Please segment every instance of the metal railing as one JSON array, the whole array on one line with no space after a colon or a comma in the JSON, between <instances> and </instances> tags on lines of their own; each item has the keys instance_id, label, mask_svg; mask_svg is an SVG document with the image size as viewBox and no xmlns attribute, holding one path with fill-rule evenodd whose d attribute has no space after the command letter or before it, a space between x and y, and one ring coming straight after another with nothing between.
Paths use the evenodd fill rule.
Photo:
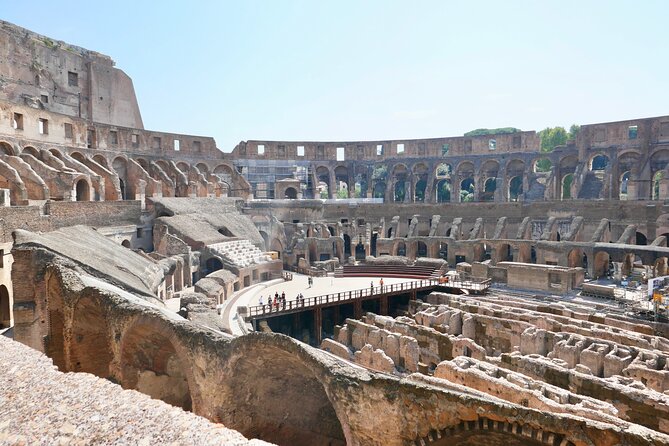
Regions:
<instances>
[{"instance_id":1,"label":"metal railing","mask_svg":"<svg viewBox=\"0 0 669 446\"><path fill-rule=\"evenodd\" d=\"M372 287L323 295L319 296L307 297L297 300L292 300L281 303L278 306L273 302L271 306L267 304L247 307L247 312L245 316L246 320L269 314L275 315L296 310L306 309L322 305L347 302L368 297L385 295L386 294L399 294L410 291L427 289L439 285L438 279L425 279L420 281L404 282L381 286Z\"/></svg>"}]
</instances>

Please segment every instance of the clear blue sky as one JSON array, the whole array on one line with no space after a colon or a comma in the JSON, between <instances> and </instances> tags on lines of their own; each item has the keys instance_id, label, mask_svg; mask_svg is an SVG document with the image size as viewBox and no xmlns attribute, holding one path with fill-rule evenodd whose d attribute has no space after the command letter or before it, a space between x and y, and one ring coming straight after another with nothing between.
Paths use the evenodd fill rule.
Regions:
<instances>
[{"instance_id":1,"label":"clear blue sky","mask_svg":"<svg viewBox=\"0 0 669 446\"><path fill-rule=\"evenodd\" d=\"M147 129L214 136L220 149L228 152L242 139L299 140L358 140L455 136L476 128L512 126L528 130L669 114L669 2L660 1L344 1L155 1L32 1L0 0L0 18L53 38L110 55L133 80Z\"/></svg>"}]
</instances>

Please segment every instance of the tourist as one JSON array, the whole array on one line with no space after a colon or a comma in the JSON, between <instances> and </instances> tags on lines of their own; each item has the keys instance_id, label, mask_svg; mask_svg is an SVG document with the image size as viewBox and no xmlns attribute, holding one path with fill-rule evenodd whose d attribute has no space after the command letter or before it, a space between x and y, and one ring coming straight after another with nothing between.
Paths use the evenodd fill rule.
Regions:
<instances>
[{"instance_id":1,"label":"tourist","mask_svg":"<svg viewBox=\"0 0 669 446\"><path fill-rule=\"evenodd\" d=\"M272 310L272 298L270 293L270 296L268 298L268 311L271 312Z\"/></svg>"},{"instance_id":2,"label":"tourist","mask_svg":"<svg viewBox=\"0 0 669 446\"><path fill-rule=\"evenodd\" d=\"M380 291L383 292L383 288L384 284L383 278L381 278L379 284L380 282Z\"/></svg>"},{"instance_id":3,"label":"tourist","mask_svg":"<svg viewBox=\"0 0 669 446\"><path fill-rule=\"evenodd\" d=\"M371 291L370 289L370 294L373 294L374 284L373 285L373 280L372 280L370 285Z\"/></svg>"},{"instance_id":4,"label":"tourist","mask_svg":"<svg viewBox=\"0 0 669 446\"><path fill-rule=\"evenodd\" d=\"M262 294L259 299L259 305L262 306L263 306L263 299Z\"/></svg>"}]
</instances>

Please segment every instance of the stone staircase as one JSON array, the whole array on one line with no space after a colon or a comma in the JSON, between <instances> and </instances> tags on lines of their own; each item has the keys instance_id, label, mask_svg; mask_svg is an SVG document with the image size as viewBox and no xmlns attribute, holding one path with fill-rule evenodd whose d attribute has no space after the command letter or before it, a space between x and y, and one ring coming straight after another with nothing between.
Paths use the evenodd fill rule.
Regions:
<instances>
[{"instance_id":1,"label":"stone staircase","mask_svg":"<svg viewBox=\"0 0 669 446\"><path fill-rule=\"evenodd\" d=\"M248 240L245 239L219 243L209 247L219 254L232 265L243 268L256 264L264 263L270 261L271 257L265 254Z\"/></svg>"},{"instance_id":2,"label":"stone staircase","mask_svg":"<svg viewBox=\"0 0 669 446\"><path fill-rule=\"evenodd\" d=\"M591 171L586 174L584 181L578 195L578 199L597 199L601 197L601 193L604 185L604 177L605 173L602 169L601 171Z\"/></svg>"}]
</instances>

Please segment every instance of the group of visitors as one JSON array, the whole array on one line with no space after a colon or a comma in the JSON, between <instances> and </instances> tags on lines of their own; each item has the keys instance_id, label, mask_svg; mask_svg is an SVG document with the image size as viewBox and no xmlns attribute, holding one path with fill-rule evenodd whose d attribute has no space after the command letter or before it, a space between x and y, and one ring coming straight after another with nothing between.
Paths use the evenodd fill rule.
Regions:
<instances>
[{"instance_id":1,"label":"group of visitors","mask_svg":"<svg viewBox=\"0 0 669 446\"><path fill-rule=\"evenodd\" d=\"M273 310L278 311L280 307L285 310L286 306L286 301L285 292L282 292L280 296L277 290L274 295L274 299L272 299L271 293L268 297L267 307L270 312ZM259 300L259 306L264 307L263 299L262 295Z\"/></svg>"}]
</instances>

